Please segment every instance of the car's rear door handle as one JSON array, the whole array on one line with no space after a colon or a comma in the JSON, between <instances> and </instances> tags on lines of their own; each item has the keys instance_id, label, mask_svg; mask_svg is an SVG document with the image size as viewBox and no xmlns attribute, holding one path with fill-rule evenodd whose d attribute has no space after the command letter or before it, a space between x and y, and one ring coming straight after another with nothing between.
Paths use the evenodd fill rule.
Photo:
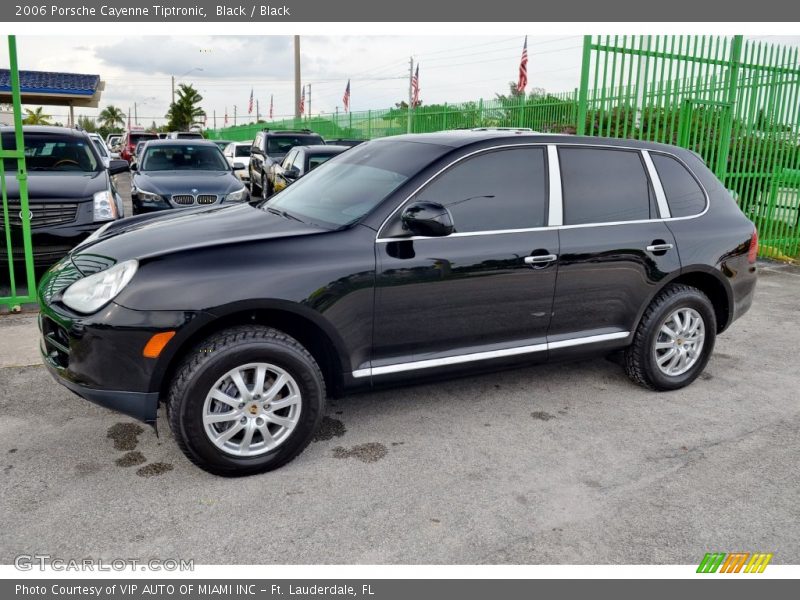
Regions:
<instances>
[{"instance_id":1,"label":"car's rear door handle","mask_svg":"<svg viewBox=\"0 0 800 600\"><path fill-rule=\"evenodd\" d=\"M545 255L528 256L524 258L525 264L532 265L539 265L549 263L557 260L557 255L553 254L549 254Z\"/></svg>"},{"instance_id":2,"label":"car's rear door handle","mask_svg":"<svg viewBox=\"0 0 800 600\"><path fill-rule=\"evenodd\" d=\"M669 243L661 243L657 244L653 244L646 247L646 251L654 253L659 252L665 252L673 248L673 244Z\"/></svg>"}]
</instances>

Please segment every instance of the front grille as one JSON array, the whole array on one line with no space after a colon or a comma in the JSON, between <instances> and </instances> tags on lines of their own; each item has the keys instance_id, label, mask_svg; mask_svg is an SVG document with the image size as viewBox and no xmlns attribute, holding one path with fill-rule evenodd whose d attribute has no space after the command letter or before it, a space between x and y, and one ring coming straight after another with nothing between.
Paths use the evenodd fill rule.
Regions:
<instances>
[{"instance_id":1,"label":"front grille","mask_svg":"<svg viewBox=\"0 0 800 600\"><path fill-rule=\"evenodd\" d=\"M197 203L206 205L209 204L214 204L217 200L217 195L201 195L203 194L197 196Z\"/></svg>"},{"instance_id":2,"label":"front grille","mask_svg":"<svg viewBox=\"0 0 800 600\"><path fill-rule=\"evenodd\" d=\"M50 203L30 202L29 207L31 215L31 227L34 228L57 225L74 222L77 215L78 203ZM22 227L21 205L18 203L8 203L9 221L10 226L15 227ZM0 224L3 222L0 218Z\"/></svg>"},{"instance_id":3,"label":"front grille","mask_svg":"<svg viewBox=\"0 0 800 600\"><path fill-rule=\"evenodd\" d=\"M44 341L45 351L49 359L62 368L67 368L69 361L69 338L65 329L48 317L41 316L41 329Z\"/></svg>"},{"instance_id":4,"label":"front grille","mask_svg":"<svg viewBox=\"0 0 800 600\"><path fill-rule=\"evenodd\" d=\"M184 205L190 205L194 204L195 200L194 196L189 194L177 194L172 196L172 201L177 204Z\"/></svg>"}]
</instances>

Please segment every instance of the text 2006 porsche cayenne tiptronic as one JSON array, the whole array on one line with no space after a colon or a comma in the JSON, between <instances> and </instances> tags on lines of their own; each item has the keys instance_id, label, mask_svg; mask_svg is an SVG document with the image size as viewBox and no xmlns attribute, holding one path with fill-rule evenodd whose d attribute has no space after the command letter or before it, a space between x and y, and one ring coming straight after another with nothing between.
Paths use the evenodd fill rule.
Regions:
<instances>
[{"instance_id":1,"label":"text 2006 porsche cayenne tiptronic","mask_svg":"<svg viewBox=\"0 0 800 600\"><path fill-rule=\"evenodd\" d=\"M305 449L321 420L327 395L412 378L623 350L625 369L632 381L654 390L673 390L690 384L706 366L717 336L751 306L756 280L757 232L718 180L694 153L670 146L630 141L495 131L464 131L390 138L366 143L341 154L265 203L219 206L137 216L107 225L50 270L40 284L42 353L56 379L80 396L147 422L155 422L159 402L165 402L171 428L184 453L201 468L222 475L250 474L280 467Z\"/></svg>"}]
</instances>

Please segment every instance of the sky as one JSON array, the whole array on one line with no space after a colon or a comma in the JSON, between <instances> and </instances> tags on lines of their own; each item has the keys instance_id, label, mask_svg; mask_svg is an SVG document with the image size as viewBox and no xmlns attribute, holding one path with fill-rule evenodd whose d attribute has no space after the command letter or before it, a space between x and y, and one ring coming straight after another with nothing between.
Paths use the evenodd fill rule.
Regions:
<instances>
[{"instance_id":1,"label":"sky","mask_svg":"<svg viewBox=\"0 0 800 600\"><path fill-rule=\"evenodd\" d=\"M226 111L232 125L235 104L238 124L255 119L255 113L247 115L251 88L264 117L273 94L275 117L293 115L293 44L291 36L144 36L114 37L78 36L17 37L19 65L21 69L99 74L106 84L101 100L101 108L111 103L133 114L135 102L139 125L162 124L171 99L171 75L180 83L192 83L203 97L202 107L208 115L211 127L214 111L220 128ZM425 104L487 99L508 91L508 82L516 80L524 36L347 36L301 36L302 82L311 85L311 110L314 115L342 111L342 98L347 81L351 78L351 111L387 108L408 97L409 58L413 56L420 69L420 97ZM529 36L528 85L552 92L569 91L577 87L580 75L582 35ZM800 46L800 36L760 36L765 41ZM66 121L66 107L48 107L45 111L59 121ZM75 115L93 116L98 110L78 108ZM8 65L7 49L0 50L0 64Z\"/></svg>"}]
</instances>

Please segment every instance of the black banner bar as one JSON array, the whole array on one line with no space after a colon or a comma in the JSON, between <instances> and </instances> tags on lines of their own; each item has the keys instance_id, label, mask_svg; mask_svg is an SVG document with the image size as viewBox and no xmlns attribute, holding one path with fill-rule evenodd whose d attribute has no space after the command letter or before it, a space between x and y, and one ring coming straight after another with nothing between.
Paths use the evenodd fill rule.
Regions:
<instances>
[{"instance_id":1,"label":"black banner bar","mask_svg":"<svg viewBox=\"0 0 800 600\"><path fill-rule=\"evenodd\" d=\"M0 20L7 22L45 22L72 21L95 22L215 22L392 22L657 22L679 21L720 22L777 22L800 21L800 3L783 0L761 0L757 2L734 0L724 2L688 0L670 0L666 2L643 2L639 0L572 0L568 2L521 2L517 0L468 0L431 2L427 0L404 0L400 2L377 2L373 0L264 0L260 1L196 0L154 0L148 3L137 0L52 0L46 1L14 0L0 4Z\"/></svg>"}]
</instances>

